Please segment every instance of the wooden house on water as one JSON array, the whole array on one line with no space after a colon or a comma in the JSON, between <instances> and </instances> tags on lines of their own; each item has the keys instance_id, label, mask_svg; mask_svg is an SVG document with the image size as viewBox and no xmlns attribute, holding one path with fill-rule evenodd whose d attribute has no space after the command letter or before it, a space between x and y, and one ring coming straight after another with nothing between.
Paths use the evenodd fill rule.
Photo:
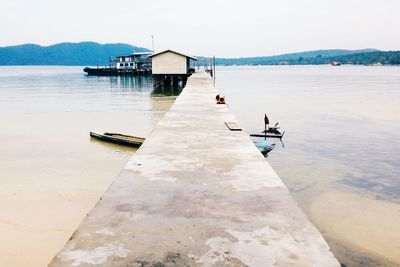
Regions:
<instances>
[{"instance_id":1,"label":"wooden house on water","mask_svg":"<svg viewBox=\"0 0 400 267\"><path fill-rule=\"evenodd\" d=\"M194 64L197 59L194 57L186 55L185 54L170 50L166 50L158 53L144 52L140 52L122 56L110 57L108 67L100 68L91 68L87 67L83 70L89 75L104 76L131 75L133 76L140 75L148 75L152 74L155 85L178 85L181 81L183 86L185 85L188 77L195 71Z\"/></svg>"},{"instance_id":2,"label":"wooden house on water","mask_svg":"<svg viewBox=\"0 0 400 267\"><path fill-rule=\"evenodd\" d=\"M171 50L166 50L150 55L149 57L152 61L152 73L155 84L177 84L180 82L182 82L184 86L188 77L195 71L194 64L197 59L194 57L186 55L182 53Z\"/></svg>"}]
</instances>

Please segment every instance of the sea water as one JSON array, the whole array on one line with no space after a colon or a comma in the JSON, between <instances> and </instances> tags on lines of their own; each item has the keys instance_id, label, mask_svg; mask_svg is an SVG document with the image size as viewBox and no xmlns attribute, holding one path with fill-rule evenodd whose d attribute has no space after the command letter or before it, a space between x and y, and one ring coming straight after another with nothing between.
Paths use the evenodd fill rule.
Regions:
<instances>
[{"instance_id":1,"label":"sea water","mask_svg":"<svg viewBox=\"0 0 400 267\"><path fill-rule=\"evenodd\" d=\"M247 133L260 133L264 128L263 118L266 113L273 125L277 121L285 133L283 140L269 139L276 146L266 159L279 175L307 215L323 235L340 261L348 266L400 266L400 133L400 67L344 66L248 66L243 67L218 67L216 73L216 86ZM179 91L171 89L154 90L151 77L90 77L83 74L82 67L0 67L0 238L0 266L45 266L58 251L122 169L136 149L95 141L89 137L89 131L110 131L146 137L170 107Z\"/></svg>"}]
</instances>

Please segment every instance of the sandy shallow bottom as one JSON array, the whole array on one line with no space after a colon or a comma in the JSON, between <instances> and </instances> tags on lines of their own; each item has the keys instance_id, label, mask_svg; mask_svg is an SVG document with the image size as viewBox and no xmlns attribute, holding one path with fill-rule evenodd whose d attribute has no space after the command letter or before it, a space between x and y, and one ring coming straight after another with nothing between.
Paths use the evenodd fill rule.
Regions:
<instances>
[{"instance_id":1,"label":"sandy shallow bottom","mask_svg":"<svg viewBox=\"0 0 400 267\"><path fill-rule=\"evenodd\" d=\"M340 261L348 266L400 266L400 204L374 198L370 195L343 191L332 191L323 193L313 199L309 207L309 216L330 244L331 248Z\"/></svg>"},{"instance_id":2,"label":"sandy shallow bottom","mask_svg":"<svg viewBox=\"0 0 400 267\"><path fill-rule=\"evenodd\" d=\"M67 188L48 188L42 179L42 186L26 182L22 183L8 181L7 188L0 189L0 266L9 267L27 266L34 267L46 266L56 253L60 250L87 213L95 204L99 198L125 164L125 160L122 159L107 163L107 168L102 168L96 164L99 175L90 177L97 181L96 185L88 186L87 177L79 177L80 169L76 175L76 179L74 184L69 183ZM56 171L49 168L49 172ZM84 181L80 185L78 181Z\"/></svg>"},{"instance_id":3,"label":"sandy shallow bottom","mask_svg":"<svg viewBox=\"0 0 400 267\"><path fill-rule=\"evenodd\" d=\"M46 266L55 255L59 252L73 232L123 168L136 149L101 142L89 137L89 131L93 129L105 129L123 133L136 133L140 136L146 136L150 130L151 123L146 122L147 127L142 127L143 122L134 124L135 118L140 118L140 114L133 117L128 113L124 114L111 115L103 114L100 120L93 116L85 114L56 116L44 114L36 115L20 115L6 114L10 120L7 124L7 128L0 132L0 160L0 174L0 267L39 267ZM162 114L151 117L156 121L160 119ZM16 136L21 142L14 142ZM128 125L123 122L131 120ZM164 107L161 100L160 107ZM121 120L115 120L116 116Z\"/></svg>"},{"instance_id":4,"label":"sandy shallow bottom","mask_svg":"<svg viewBox=\"0 0 400 267\"><path fill-rule=\"evenodd\" d=\"M105 191L117 176L136 149L101 142L89 137L89 131L107 131L123 133L146 137L173 103L175 97L153 97L151 93L153 89L151 80L102 77L86 77L82 75L80 67L20 67L10 68L0 68L0 162L0 267L44 267L59 252L86 215L94 206Z\"/></svg>"},{"instance_id":5,"label":"sandy shallow bottom","mask_svg":"<svg viewBox=\"0 0 400 267\"><path fill-rule=\"evenodd\" d=\"M2 196L0 203L8 203L8 214L2 214L2 218L9 219L0 221L0 235L2 238L0 245L0 256L2 266L45 266L63 245L80 221L82 217L90 208L93 204L93 200L97 198L100 192L93 192L89 193L82 193L81 195L71 196L74 200L49 194L38 201L36 197L33 199L28 196L16 196L17 200L10 197L6 200ZM12 211L19 211L13 214ZM3 206L1 210L5 210Z\"/></svg>"}]
</instances>

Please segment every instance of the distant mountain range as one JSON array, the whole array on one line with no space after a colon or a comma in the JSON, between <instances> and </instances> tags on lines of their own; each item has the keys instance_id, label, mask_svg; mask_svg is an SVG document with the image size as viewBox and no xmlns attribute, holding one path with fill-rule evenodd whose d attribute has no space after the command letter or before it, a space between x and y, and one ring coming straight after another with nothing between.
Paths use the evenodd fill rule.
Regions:
<instances>
[{"instance_id":1,"label":"distant mountain range","mask_svg":"<svg viewBox=\"0 0 400 267\"><path fill-rule=\"evenodd\" d=\"M393 65L400 64L400 51L381 51L374 49L350 50L338 50L321 50L295 53L279 55L275 56L259 57L235 58L216 58L216 64L219 65L305 65L312 64L316 65L323 64L328 64L332 62L339 62L343 64L364 64L368 65L373 64L382 64Z\"/></svg>"},{"instance_id":2,"label":"distant mountain range","mask_svg":"<svg viewBox=\"0 0 400 267\"><path fill-rule=\"evenodd\" d=\"M217 64L224 65L259 65L257 64L266 65L277 64L284 63L289 61L293 61L306 59L311 58L321 57L325 58L360 53L379 51L375 49L349 50L337 49L330 49L328 50L319 50L293 53L285 54L270 56L250 57L232 58L217 58Z\"/></svg>"},{"instance_id":3,"label":"distant mountain range","mask_svg":"<svg viewBox=\"0 0 400 267\"><path fill-rule=\"evenodd\" d=\"M126 55L135 52L151 51L149 49L121 43L111 44L101 44L93 42L82 42L78 43L61 43L49 46L42 46L34 44L27 44L15 46L0 47L0 65L68 65L85 66L108 65L108 60L110 56ZM227 58L216 58L217 65L281 65L328 64L334 61L350 64L400 64L400 51L380 51L375 49L347 50L332 49L330 50L321 50L302 52L271 56L255 57ZM205 57L199 57L200 63Z\"/></svg>"},{"instance_id":4,"label":"distant mountain range","mask_svg":"<svg viewBox=\"0 0 400 267\"><path fill-rule=\"evenodd\" d=\"M134 52L150 51L148 49L121 43L111 44L101 44L93 42L81 42L79 43L61 43L49 46L41 46L34 44L25 44L16 46L0 47L0 65L76 65L80 66L85 65L93 66L100 65L108 65L109 56L125 55Z\"/></svg>"}]
</instances>

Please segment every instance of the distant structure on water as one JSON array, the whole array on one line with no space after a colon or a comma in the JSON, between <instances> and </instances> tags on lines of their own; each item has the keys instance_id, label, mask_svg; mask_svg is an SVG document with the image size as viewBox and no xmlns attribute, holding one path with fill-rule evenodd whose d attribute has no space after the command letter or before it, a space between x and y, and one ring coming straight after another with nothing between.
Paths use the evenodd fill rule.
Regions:
<instances>
[{"instance_id":1,"label":"distant structure on water","mask_svg":"<svg viewBox=\"0 0 400 267\"><path fill-rule=\"evenodd\" d=\"M182 53L171 50L166 50L150 55L149 57L152 61L152 74L156 85L161 84L161 85L168 84L175 85L181 82L185 86L187 78L196 70L194 64L197 60L195 57L189 56Z\"/></svg>"},{"instance_id":2,"label":"distant structure on water","mask_svg":"<svg viewBox=\"0 0 400 267\"><path fill-rule=\"evenodd\" d=\"M125 75L140 76L153 75L155 85L176 85L180 84L185 85L188 77L195 71L195 63L198 59L172 50L165 50L157 53L147 52L140 52L122 56L110 57L108 67L92 68L87 67L83 69L88 75L103 76L110 76Z\"/></svg>"},{"instance_id":3,"label":"distant structure on water","mask_svg":"<svg viewBox=\"0 0 400 267\"><path fill-rule=\"evenodd\" d=\"M85 71L88 75L101 76L106 76L129 75L134 75L132 76L141 75L145 76L151 74L152 64L151 60L149 57L153 52L138 52L130 55L118 56L109 58L109 67L104 67L90 68L88 67L84 68L84 73Z\"/></svg>"},{"instance_id":4,"label":"distant structure on water","mask_svg":"<svg viewBox=\"0 0 400 267\"><path fill-rule=\"evenodd\" d=\"M152 60L147 57L153 53L149 52L137 52L139 53L134 53L130 55L124 56L111 57L110 60L110 64L113 64L119 70L129 71L130 70L135 70L140 71L151 70L152 66L151 65L151 61Z\"/></svg>"}]
</instances>

